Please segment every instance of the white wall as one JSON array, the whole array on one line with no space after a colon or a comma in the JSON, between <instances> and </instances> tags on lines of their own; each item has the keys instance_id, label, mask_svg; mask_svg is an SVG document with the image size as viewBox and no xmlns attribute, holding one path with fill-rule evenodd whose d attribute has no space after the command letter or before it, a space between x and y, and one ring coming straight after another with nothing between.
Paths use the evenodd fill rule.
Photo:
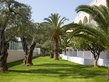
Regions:
<instances>
[{"instance_id":1,"label":"white wall","mask_svg":"<svg viewBox=\"0 0 109 82\"><path fill-rule=\"evenodd\" d=\"M97 5L97 6L101 5L105 5L106 7L106 0L93 0L90 5Z\"/></svg>"},{"instance_id":2,"label":"white wall","mask_svg":"<svg viewBox=\"0 0 109 82\"><path fill-rule=\"evenodd\" d=\"M8 63L11 62L23 59L24 58L24 54L23 50L8 50L8 56L7 61ZM33 57L34 57L38 55L40 55L35 51L34 50Z\"/></svg>"},{"instance_id":3,"label":"white wall","mask_svg":"<svg viewBox=\"0 0 109 82\"><path fill-rule=\"evenodd\" d=\"M35 52L38 54L41 54L41 52L40 48L35 48L34 51Z\"/></svg>"},{"instance_id":4,"label":"white wall","mask_svg":"<svg viewBox=\"0 0 109 82\"><path fill-rule=\"evenodd\" d=\"M69 53L67 51L68 54L66 55L71 56L75 56L87 59L93 59L93 53L92 55L91 51L73 51ZM103 59L109 59L108 55L109 57L109 52L105 51L100 53L100 58ZM63 53L64 55L64 52Z\"/></svg>"},{"instance_id":5,"label":"white wall","mask_svg":"<svg viewBox=\"0 0 109 82\"><path fill-rule=\"evenodd\" d=\"M77 51L77 56L85 59L92 59L93 57L92 53L89 51Z\"/></svg>"},{"instance_id":6,"label":"white wall","mask_svg":"<svg viewBox=\"0 0 109 82\"><path fill-rule=\"evenodd\" d=\"M61 53L61 58L65 60L66 60L77 63L84 65L93 65L93 60L91 59L85 59L81 57L75 57L62 54Z\"/></svg>"},{"instance_id":7,"label":"white wall","mask_svg":"<svg viewBox=\"0 0 109 82\"><path fill-rule=\"evenodd\" d=\"M62 59L64 59L64 60L68 60L68 61L75 62L75 63L78 63L83 65L93 65L93 56L92 53L90 51L74 51L74 52L72 52L72 54L67 54L68 55L60 54L60 56ZM106 51L105 52L103 52L100 54L100 57L98 61L98 65L100 65L100 66L109 66L109 57L108 57L109 52ZM73 54L76 54L76 55ZM77 56L76 56L77 55Z\"/></svg>"},{"instance_id":8,"label":"white wall","mask_svg":"<svg viewBox=\"0 0 109 82\"><path fill-rule=\"evenodd\" d=\"M83 23L85 15L87 18L89 23L89 14L86 13L81 11L82 12L77 13L77 15L74 21L75 23L79 23L80 19L82 22Z\"/></svg>"},{"instance_id":9,"label":"white wall","mask_svg":"<svg viewBox=\"0 0 109 82\"><path fill-rule=\"evenodd\" d=\"M69 55L68 59L69 61L81 64L84 64L84 59L79 57L70 57Z\"/></svg>"}]
</instances>

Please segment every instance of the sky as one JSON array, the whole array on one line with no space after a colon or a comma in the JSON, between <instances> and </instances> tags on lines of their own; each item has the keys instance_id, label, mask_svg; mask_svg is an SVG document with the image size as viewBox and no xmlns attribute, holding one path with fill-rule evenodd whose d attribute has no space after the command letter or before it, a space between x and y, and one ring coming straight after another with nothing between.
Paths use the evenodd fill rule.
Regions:
<instances>
[{"instance_id":1,"label":"sky","mask_svg":"<svg viewBox=\"0 0 109 82\"><path fill-rule=\"evenodd\" d=\"M69 19L70 20L65 23L68 23L73 22L75 18L76 14L75 10L77 6L85 4L90 4L91 0L16 0L18 1L26 4L32 7L32 18L33 22L38 22L39 23L44 21L44 18L48 18L46 17L50 16L51 13L60 13L58 14L62 16L60 17L65 17Z\"/></svg>"}]
</instances>

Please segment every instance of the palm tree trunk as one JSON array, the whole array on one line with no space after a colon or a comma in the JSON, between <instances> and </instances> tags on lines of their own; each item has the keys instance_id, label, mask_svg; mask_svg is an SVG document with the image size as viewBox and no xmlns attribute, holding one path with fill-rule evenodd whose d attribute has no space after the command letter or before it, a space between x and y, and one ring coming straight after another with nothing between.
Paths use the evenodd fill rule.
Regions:
<instances>
[{"instance_id":1,"label":"palm tree trunk","mask_svg":"<svg viewBox=\"0 0 109 82\"><path fill-rule=\"evenodd\" d=\"M59 52L58 54L59 47L58 40L57 38L54 42L54 60L59 60Z\"/></svg>"},{"instance_id":2,"label":"palm tree trunk","mask_svg":"<svg viewBox=\"0 0 109 82\"><path fill-rule=\"evenodd\" d=\"M33 42L30 47L29 53L27 57L26 64L28 66L29 66L33 65L32 60L33 52L36 45L36 42Z\"/></svg>"},{"instance_id":3,"label":"palm tree trunk","mask_svg":"<svg viewBox=\"0 0 109 82\"><path fill-rule=\"evenodd\" d=\"M8 71L7 60L8 54L7 50L9 46L8 42L5 42L5 37L3 32L0 32L0 72L3 72Z\"/></svg>"},{"instance_id":4,"label":"palm tree trunk","mask_svg":"<svg viewBox=\"0 0 109 82\"><path fill-rule=\"evenodd\" d=\"M51 41L51 49L50 54L50 58L54 58L54 54L53 43L55 41Z\"/></svg>"}]
</instances>

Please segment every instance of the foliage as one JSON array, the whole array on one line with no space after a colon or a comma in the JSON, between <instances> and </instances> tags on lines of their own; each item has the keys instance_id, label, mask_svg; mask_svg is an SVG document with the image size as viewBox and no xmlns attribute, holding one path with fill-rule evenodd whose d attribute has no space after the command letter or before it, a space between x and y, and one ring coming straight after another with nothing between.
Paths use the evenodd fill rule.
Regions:
<instances>
[{"instance_id":1,"label":"foliage","mask_svg":"<svg viewBox=\"0 0 109 82\"><path fill-rule=\"evenodd\" d=\"M72 41L71 39L72 43L72 45L71 45L74 50L89 50L87 49L86 40L80 37L72 37Z\"/></svg>"},{"instance_id":2,"label":"foliage","mask_svg":"<svg viewBox=\"0 0 109 82\"><path fill-rule=\"evenodd\" d=\"M36 23L37 29L37 37L36 44L37 42L36 46L40 48L41 48L42 54L47 54L44 52L48 52L46 53L50 52L51 48L51 43L50 36L47 35L50 35L51 27L47 24L43 22L41 23Z\"/></svg>"},{"instance_id":3,"label":"foliage","mask_svg":"<svg viewBox=\"0 0 109 82\"><path fill-rule=\"evenodd\" d=\"M7 51L9 46L9 41L12 40L13 38L15 38L15 32L10 31L9 29L13 28L18 27L17 25L18 25L19 22L19 25L24 23L24 22L26 22L27 19L29 19L29 16L28 16L30 13L27 13L29 9L30 10L30 8L27 5L18 2L14 0L2 0L0 1L0 18L1 20L0 20L0 71L7 71L8 70L8 67L7 67L7 57L8 57L8 52ZM8 34L11 34L11 35L8 35ZM11 33L13 33L12 35ZM11 33L8 32L11 32ZM22 12L22 13L21 13Z\"/></svg>"},{"instance_id":4,"label":"foliage","mask_svg":"<svg viewBox=\"0 0 109 82\"><path fill-rule=\"evenodd\" d=\"M97 29L93 29L93 32L95 31L97 33L93 33L93 35L94 37L95 35L95 39L96 38L100 37L98 38L100 39L96 40L100 42L100 44L103 44L101 45L107 49L109 49L109 8L108 4L109 6L109 1L107 0L106 0L107 4L107 7L103 6L104 5L96 6L91 6L83 5L79 6L76 10L77 12L82 11L83 11L89 14L96 23L97 25ZM87 27L85 30L88 31ZM96 36L97 34L98 36L99 37ZM92 32L91 30L90 32Z\"/></svg>"}]
</instances>

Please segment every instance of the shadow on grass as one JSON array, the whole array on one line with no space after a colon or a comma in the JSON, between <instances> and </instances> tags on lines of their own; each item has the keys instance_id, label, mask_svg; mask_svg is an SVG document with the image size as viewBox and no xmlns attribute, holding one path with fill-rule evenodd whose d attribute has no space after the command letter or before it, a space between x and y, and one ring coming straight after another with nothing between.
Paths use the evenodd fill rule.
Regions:
<instances>
[{"instance_id":1,"label":"shadow on grass","mask_svg":"<svg viewBox=\"0 0 109 82\"><path fill-rule=\"evenodd\" d=\"M9 63L8 62L8 66L9 68L15 66L22 64L23 64L23 59L20 60ZM31 58L34 59L39 57L41 56L38 56L36 57Z\"/></svg>"},{"instance_id":2,"label":"shadow on grass","mask_svg":"<svg viewBox=\"0 0 109 82\"><path fill-rule=\"evenodd\" d=\"M8 63L8 66L9 68L14 66L19 65L23 63L23 60L19 60L14 62Z\"/></svg>"},{"instance_id":3,"label":"shadow on grass","mask_svg":"<svg viewBox=\"0 0 109 82\"><path fill-rule=\"evenodd\" d=\"M92 70L93 67L91 66L77 65L63 64L39 64L41 65L36 65L35 64L36 68L39 66L39 67L42 66L44 67L40 69L34 69L24 70L10 70L10 72L23 73L31 73L29 74L33 73L40 74L46 74L44 75L48 74L46 75L50 74L55 75L55 74L59 76L59 77L63 77L70 76L73 78L90 78L95 77L100 75L101 76L105 76L106 74L104 71L100 70L96 70L96 69ZM100 68L96 68L98 69Z\"/></svg>"},{"instance_id":4,"label":"shadow on grass","mask_svg":"<svg viewBox=\"0 0 109 82\"><path fill-rule=\"evenodd\" d=\"M45 64L38 64L33 66L35 66L48 67L72 67L85 68L91 68L93 66L88 66L76 64L77 63L73 64L75 63L69 64L55 64L57 63L51 64L53 63L49 64L51 63L47 63Z\"/></svg>"}]
</instances>

